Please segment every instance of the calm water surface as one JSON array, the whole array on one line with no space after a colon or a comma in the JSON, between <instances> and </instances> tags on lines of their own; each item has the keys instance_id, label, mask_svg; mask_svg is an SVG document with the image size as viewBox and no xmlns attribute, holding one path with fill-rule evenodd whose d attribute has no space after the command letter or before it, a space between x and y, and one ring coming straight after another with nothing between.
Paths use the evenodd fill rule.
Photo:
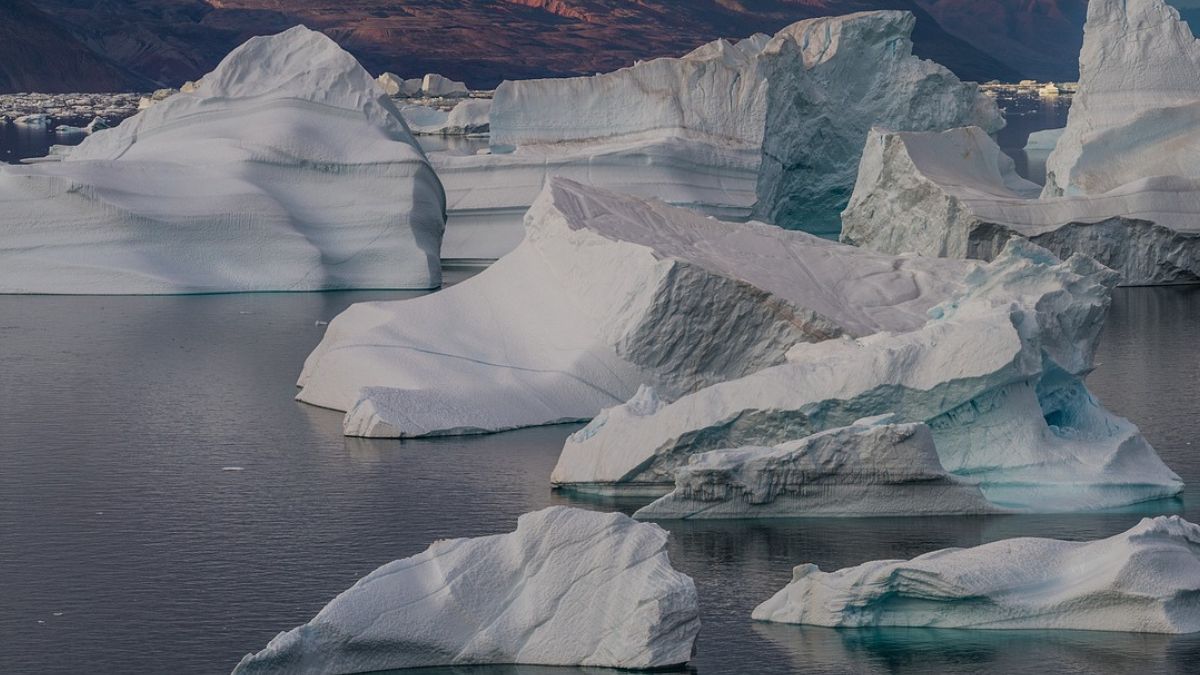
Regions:
<instances>
[{"instance_id":1,"label":"calm water surface","mask_svg":"<svg viewBox=\"0 0 1200 675\"><path fill-rule=\"evenodd\" d=\"M435 538L509 532L520 513L568 501L546 487L563 440L573 425L479 437L401 442L348 439L340 436L340 415L293 402L295 376L327 321L352 302L398 294L332 293L108 298L0 296L0 673L222 673L281 630L305 622L335 595L380 564L421 551ZM792 565L811 561L828 570L880 558L910 557L945 546L968 546L1022 534L1087 539L1118 533L1138 521L1137 512L1081 516L828 520L670 525L672 561L698 581L704 626L694 667L700 673L1130 672L1197 672L1200 638L1072 632L846 631L753 624L750 610L788 581ZM1167 462L1192 486L1182 500L1148 506L1142 511L1181 513L1200 521L1200 421L1193 391L1200 378L1194 339L1200 332L1200 289L1176 288L1119 290L1091 385L1107 405L1137 421ZM581 672L572 669L486 668L431 672L550 675ZM632 510L639 504L580 503L585 508Z\"/></svg>"}]
</instances>

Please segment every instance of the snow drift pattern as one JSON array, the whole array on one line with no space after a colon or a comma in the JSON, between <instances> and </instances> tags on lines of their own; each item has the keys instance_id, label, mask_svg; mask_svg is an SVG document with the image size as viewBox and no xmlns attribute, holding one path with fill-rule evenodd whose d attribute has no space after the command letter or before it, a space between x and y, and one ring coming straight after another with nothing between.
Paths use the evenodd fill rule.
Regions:
<instances>
[{"instance_id":1,"label":"snow drift pattern","mask_svg":"<svg viewBox=\"0 0 1200 675\"><path fill-rule=\"evenodd\" d=\"M1146 519L1122 534L1088 543L1035 538L1008 539L968 549L944 549L906 561L876 561L830 573L822 572L813 564L796 566L791 583L752 612L755 620L836 627L893 626L988 629L1062 629L1170 633L1200 632L1200 527L1174 516Z\"/></svg>"},{"instance_id":2,"label":"snow drift pattern","mask_svg":"<svg viewBox=\"0 0 1200 675\"><path fill-rule=\"evenodd\" d=\"M759 223L727 224L689 211L554 179L528 214L526 239L518 249L476 277L431 296L400 302L355 304L332 322L323 341L308 359L300 379L302 401L347 412L346 433L365 436L412 436L477 432L584 419L635 394L640 384L651 384L666 400L782 362L792 344L847 335L860 336L883 330L912 330L926 322L925 311L963 288L963 278L978 262L884 256Z\"/></svg>"},{"instance_id":3,"label":"snow drift pattern","mask_svg":"<svg viewBox=\"0 0 1200 675\"><path fill-rule=\"evenodd\" d=\"M486 537L437 541L421 554L384 565L335 598L308 623L274 638L261 652L245 656L234 671L235 675L274 673L335 675L424 666L474 664L523 664L655 668L688 662L701 623L693 580L673 569L667 555L667 532L654 525L638 523L624 515L555 507L521 516L515 532Z\"/></svg>"},{"instance_id":4,"label":"snow drift pattern","mask_svg":"<svg viewBox=\"0 0 1200 675\"><path fill-rule=\"evenodd\" d=\"M392 103L355 59L322 34L298 26L275 36L252 39L231 53L189 93L177 93L112 129L96 132L59 162L0 168L0 291L43 293L174 293L352 288L430 288L440 284L439 256L445 211L442 186Z\"/></svg>"}]
</instances>

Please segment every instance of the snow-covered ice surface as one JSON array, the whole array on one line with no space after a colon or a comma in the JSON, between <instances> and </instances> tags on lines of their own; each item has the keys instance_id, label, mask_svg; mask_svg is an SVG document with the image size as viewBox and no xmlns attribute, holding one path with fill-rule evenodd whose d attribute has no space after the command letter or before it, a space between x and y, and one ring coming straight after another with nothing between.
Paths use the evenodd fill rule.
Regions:
<instances>
[{"instance_id":1,"label":"snow-covered ice surface","mask_svg":"<svg viewBox=\"0 0 1200 675\"><path fill-rule=\"evenodd\" d=\"M480 157L431 156L448 190L449 216L445 258L496 258L520 241L520 217L549 177L557 175L636 196L654 197L728 220L756 219L796 229L836 234L837 214L850 192L864 137L873 123L904 130L932 130L974 123L993 131L1004 124L995 103L939 65L911 56L914 17L907 12L883 11L801 21L771 37L759 34L738 42L718 40L679 58L660 58L598 76L505 82L497 89L491 115L491 153Z\"/></svg>"},{"instance_id":2,"label":"snow-covered ice surface","mask_svg":"<svg viewBox=\"0 0 1200 675\"><path fill-rule=\"evenodd\" d=\"M753 611L754 620L836 627L874 627L891 626L984 629L1059 629L1162 633L1200 632L1200 528L1177 516L1146 518L1125 533L1094 541L1075 542L1027 537L1001 540L973 548L940 550L906 561L884 559L826 574L810 563L796 567L790 584Z\"/></svg>"},{"instance_id":3,"label":"snow-covered ice surface","mask_svg":"<svg viewBox=\"0 0 1200 675\"><path fill-rule=\"evenodd\" d=\"M783 362L791 345L845 335L860 336L883 330L911 331L926 322L926 310L965 288L964 277L982 264L971 261L884 256L769 225L725 223L688 210L554 179L528 213L526 238L519 248L474 278L432 295L408 301L355 305L334 320L301 374L299 400L347 412L345 431L357 436L413 436L481 432L591 418L603 408L628 400L645 383L667 400Z\"/></svg>"},{"instance_id":4,"label":"snow-covered ice surface","mask_svg":"<svg viewBox=\"0 0 1200 675\"><path fill-rule=\"evenodd\" d=\"M1012 236L1025 237L1063 257L1079 251L1120 272L1124 284L1141 285L1200 281L1200 177L1160 176L1137 180L1102 194L1037 198L1040 187L1017 176L1013 162L981 128L962 128L943 132L905 133L873 130L868 140L854 193L843 215L843 241L883 252L992 259Z\"/></svg>"},{"instance_id":5,"label":"snow-covered ice surface","mask_svg":"<svg viewBox=\"0 0 1200 675\"><path fill-rule=\"evenodd\" d=\"M1200 138L1200 117L1196 116L1200 99L1200 43L1175 9L1162 0L1098 0L1089 3L1080 63L1081 71L1080 87L1070 110L1066 131L1047 163L1046 195L1100 194L1142 178L1167 175L1200 177L1196 148Z\"/></svg>"},{"instance_id":6,"label":"snow-covered ice surface","mask_svg":"<svg viewBox=\"0 0 1200 675\"><path fill-rule=\"evenodd\" d=\"M890 415L858 421L854 425L823 431L806 438L772 447L753 447L713 451L689 457L690 461L675 472L675 490L635 513L638 519L738 518L791 517L802 515L857 516L920 515L983 513L997 511L983 496L979 488L968 481L951 476L941 465L929 427L921 423L892 424Z\"/></svg>"},{"instance_id":7,"label":"snow-covered ice surface","mask_svg":"<svg viewBox=\"0 0 1200 675\"><path fill-rule=\"evenodd\" d=\"M444 194L439 181L391 101L355 59L322 34L299 26L278 35L252 39L229 54L191 93L174 94L113 129L96 132L58 162L0 168L0 291L8 293L140 294L359 288L428 288L440 285L439 254L444 223Z\"/></svg>"},{"instance_id":8,"label":"snow-covered ice surface","mask_svg":"<svg viewBox=\"0 0 1200 675\"><path fill-rule=\"evenodd\" d=\"M1005 509L1046 512L1086 510L1120 506L1178 494L1183 485L1131 423L1106 411L1086 388L1082 378L1092 370L1095 345L1108 308L1116 274L1079 255L1062 262L1035 245L1015 238L995 261L970 273L963 293L930 310L930 321L918 329L795 345L782 364L699 390L662 406L614 406L568 439L551 479L556 485L582 492L660 494L671 491L677 471L694 455L711 450L784 444L870 416L893 413L896 423L921 422L930 427L942 468L978 484L988 502Z\"/></svg>"},{"instance_id":9,"label":"snow-covered ice surface","mask_svg":"<svg viewBox=\"0 0 1200 675\"><path fill-rule=\"evenodd\" d=\"M692 579L672 568L667 553L668 532L655 525L637 522L623 514L594 512L562 507L552 507L519 517L516 532L478 538L437 541L421 554L381 566L329 603L309 623L275 637L262 651L246 656L234 670L235 675L275 673L336 675L425 666L480 664L578 665L633 669L660 668L688 662L700 627L697 595Z\"/></svg>"}]
</instances>

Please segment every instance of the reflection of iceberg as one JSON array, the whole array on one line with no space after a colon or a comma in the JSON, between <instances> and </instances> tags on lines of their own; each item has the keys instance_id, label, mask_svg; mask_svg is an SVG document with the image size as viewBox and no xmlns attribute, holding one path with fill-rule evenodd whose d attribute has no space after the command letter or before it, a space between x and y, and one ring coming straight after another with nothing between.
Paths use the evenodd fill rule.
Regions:
<instances>
[{"instance_id":1,"label":"reflection of iceberg","mask_svg":"<svg viewBox=\"0 0 1200 675\"><path fill-rule=\"evenodd\" d=\"M999 675L1044 672L1051 663L1055 672L1088 673L1132 673L1189 672L1200 643L1200 636L1188 635L1138 634L1091 631L1050 631L1040 630L988 631L892 627L865 629L834 629L823 627L756 623L754 632L784 654L798 672L852 672L864 675L926 675L933 672L992 673Z\"/></svg>"},{"instance_id":2,"label":"reflection of iceberg","mask_svg":"<svg viewBox=\"0 0 1200 675\"><path fill-rule=\"evenodd\" d=\"M1120 535L1084 543L1034 538L1007 539L972 548L939 550L907 561L880 560L826 574L810 563L795 567L791 583L753 611L754 620L848 628L893 626L988 629L1065 629L1162 633L1190 633L1200 631L1200 527L1173 516L1147 519Z\"/></svg>"},{"instance_id":3,"label":"reflection of iceberg","mask_svg":"<svg viewBox=\"0 0 1200 675\"><path fill-rule=\"evenodd\" d=\"M660 668L689 662L700 625L694 581L673 569L666 553L668 534L656 525L638 523L623 515L553 507L521 516L515 532L484 537L437 541L421 554L384 565L335 598L309 623L276 636L261 652L245 656L234 671L238 675L274 673L352 674L419 666L492 663L602 666L617 668Z\"/></svg>"},{"instance_id":4,"label":"reflection of iceberg","mask_svg":"<svg viewBox=\"0 0 1200 675\"><path fill-rule=\"evenodd\" d=\"M444 196L441 184L392 103L354 58L321 33L298 27L273 36L253 38L233 51L190 93L176 93L112 129L97 131L58 162L0 168L0 292L133 294L381 288L428 288L440 285L439 252L444 224Z\"/></svg>"},{"instance_id":5,"label":"reflection of iceberg","mask_svg":"<svg viewBox=\"0 0 1200 675\"><path fill-rule=\"evenodd\" d=\"M590 418L604 408L631 398L645 382L667 401L717 382L740 377L782 362L794 343L888 330L909 331L924 324L928 309L961 290L976 262L883 256L800 233L755 223L724 223L689 211L555 179L529 212L525 243L480 275L430 296L404 302L356 304L334 320L301 374L299 400L348 412L345 427L350 435L403 437L483 432Z\"/></svg>"},{"instance_id":6,"label":"reflection of iceberg","mask_svg":"<svg viewBox=\"0 0 1200 675\"><path fill-rule=\"evenodd\" d=\"M994 103L940 65L911 56L914 17L906 12L882 11L800 21L773 36L756 35L740 42L714 41L681 58L656 59L594 77L505 82L497 89L491 114L492 154L475 157L431 155L448 192L449 224L443 258L496 258L519 244L521 216L551 176L560 176L639 197L652 197L728 220L756 219L798 229L836 234L838 213L848 196L865 134L874 123L902 130L934 130L974 123L994 131L1004 124Z\"/></svg>"},{"instance_id":7,"label":"reflection of iceberg","mask_svg":"<svg viewBox=\"0 0 1200 675\"><path fill-rule=\"evenodd\" d=\"M666 493L691 456L708 450L784 444L873 415L895 413L897 422L924 422L931 428L941 466L978 484L988 500L999 507L1033 511L1067 511L1106 508L1171 496L1182 490L1179 478L1164 465L1134 425L1106 411L1084 386L1116 276L1079 255L1063 263L1031 243L1014 240L993 263L970 274L967 291L931 311L932 320L917 330L797 345L787 354L787 362L696 391L667 404L652 407L624 405L605 410L567 441L551 479L557 486L584 491Z\"/></svg>"}]
</instances>

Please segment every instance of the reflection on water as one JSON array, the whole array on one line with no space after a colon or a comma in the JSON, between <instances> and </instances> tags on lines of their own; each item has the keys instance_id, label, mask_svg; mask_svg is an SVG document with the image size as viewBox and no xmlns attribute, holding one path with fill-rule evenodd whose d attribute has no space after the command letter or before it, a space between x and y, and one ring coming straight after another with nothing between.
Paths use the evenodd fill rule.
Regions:
<instances>
[{"instance_id":1,"label":"reflection on water","mask_svg":"<svg viewBox=\"0 0 1200 675\"><path fill-rule=\"evenodd\" d=\"M521 513L556 503L632 512L641 502L573 502L548 490L548 479L564 439L577 424L486 436L410 441L346 439L340 435L340 414L293 402L295 376L329 320L352 301L403 296L394 292L105 298L0 296L0 673L165 672L176 674L227 672L245 652L259 649L279 631L305 622L331 598L382 563L419 552L437 538L510 532ZM979 633L960 631L843 631L755 624L750 611L789 581L794 564L813 562L828 570L881 558L907 558L933 550L1031 534L1081 540L1116 534L1137 522L1137 512L1082 515L810 520L670 524L672 561L698 582L704 625L693 669L699 673L989 672L1044 673L1047 669L1094 673L1172 672L1200 659L1197 639L1072 633ZM1190 485L1182 501L1146 506L1146 512L1172 511L1200 521L1198 504L1200 428L1192 391L1200 376L1194 345L1200 330L1200 290L1194 288L1120 289L1091 383L1108 406L1138 422L1166 460ZM478 675L564 675L577 669L478 668L429 671Z\"/></svg>"},{"instance_id":2,"label":"reflection on water","mask_svg":"<svg viewBox=\"0 0 1200 675\"><path fill-rule=\"evenodd\" d=\"M1029 135L1036 131L1066 127L1072 97L1064 96L1045 98L1027 95L1001 94L996 99L1005 116L1006 126L996 134L997 142L1006 154L1013 158L1018 174L1038 184L1044 184L1046 176L1045 164L1050 150L1024 151Z\"/></svg>"},{"instance_id":3,"label":"reflection on water","mask_svg":"<svg viewBox=\"0 0 1200 675\"><path fill-rule=\"evenodd\" d=\"M34 126L0 122L0 163L19 163L22 159L42 157L48 154L52 145L77 145L87 137L82 131L54 131L51 126Z\"/></svg>"}]
</instances>

